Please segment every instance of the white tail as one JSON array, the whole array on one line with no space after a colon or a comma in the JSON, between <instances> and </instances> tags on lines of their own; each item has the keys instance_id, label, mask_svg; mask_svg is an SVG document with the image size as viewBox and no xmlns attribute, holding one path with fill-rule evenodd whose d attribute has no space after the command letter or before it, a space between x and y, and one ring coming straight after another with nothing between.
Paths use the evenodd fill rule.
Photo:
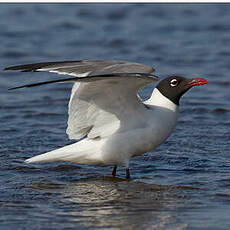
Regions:
<instances>
[{"instance_id":1,"label":"white tail","mask_svg":"<svg viewBox=\"0 0 230 230\"><path fill-rule=\"evenodd\" d=\"M83 140L78 142L46 153L30 158L25 161L27 163L43 162L64 161L68 161L81 164L99 164L103 163L102 155L101 152L104 141L99 140L101 141L85 139Z\"/></svg>"}]
</instances>

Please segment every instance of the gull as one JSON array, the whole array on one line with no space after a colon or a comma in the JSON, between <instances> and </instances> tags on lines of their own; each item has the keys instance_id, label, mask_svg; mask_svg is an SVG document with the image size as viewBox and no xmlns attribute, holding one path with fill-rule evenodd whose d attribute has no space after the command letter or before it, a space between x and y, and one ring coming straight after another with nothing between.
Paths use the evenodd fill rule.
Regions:
<instances>
[{"instance_id":1,"label":"gull","mask_svg":"<svg viewBox=\"0 0 230 230\"><path fill-rule=\"evenodd\" d=\"M23 72L30 72L45 71L59 74L70 75L71 78L53 80L49 81L29 84L11 88L16 89L27 87L31 87L60 82L73 82L73 85L68 108L68 126L66 132L69 138L77 141L77 142L52 151L35 156L26 160L26 163L62 161L67 161L80 164L113 165L112 176L116 176L117 165L123 165L126 169L126 179L130 178L129 162L131 158L145 153L154 149L160 145L169 137L176 125L179 111L179 102L182 95L194 86L203 85L209 82L202 78L187 78L179 76L169 76L160 81L154 89L149 99L144 101L141 98L138 93L140 89L158 80L158 77L154 75L154 68L143 64L124 61L90 60L75 61L49 62L22 65L6 67L5 70L19 70Z\"/></svg>"}]
</instances>

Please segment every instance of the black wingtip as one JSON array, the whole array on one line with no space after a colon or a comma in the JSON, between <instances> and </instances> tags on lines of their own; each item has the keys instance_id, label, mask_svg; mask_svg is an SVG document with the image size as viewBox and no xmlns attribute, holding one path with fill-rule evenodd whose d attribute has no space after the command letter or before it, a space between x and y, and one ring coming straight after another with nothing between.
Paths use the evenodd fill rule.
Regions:
<instances>
[{"instance_id":1,"label":"black wingtip","mask_svg":"<svg viewBox=\"0 0 230 230\"><path fill-rule=\"evenodd\" d=\"M36 72L36 70L32 69L26 69L22 68L19 66L8 66L10 67L6 67L3 69L4 71L13 70L13 71L18 70L21 72Z\"/></svg>"},{"instance_id":2,"label":"black wingtip","mask_svg":"<svg viewBox=\"0 0 230 230\"><path fill-rule=\"evenodd\" d=\"M15 71L17 70L21 72L35 72L37 69L41 68L43 63L41 64L42 63L37 63L35 64L28 64L24 65L10 66L4 68L3 70L6 71L11 70Z\"/></svg>"},{"instance_id":3,"label":"black wingtip","mask_svg":"<svg viewBox=\"0 0 230 230\"><path fill-rule=\"evenodd\" d=\"M22 87L11 87L13 88L8 88L9 91L14 90Z\"/></svg>"},{"instance_id":4,"label":"black wingtip","mask_svg":"<svg viewBox=\"0 0 230 230\"><path fill-rule=\"evenodd\" d=\"M6 70L18 70L22 72L36 72L37 70L45 67L54 65L59 64L70 63L81 62L81 60L77 61L68 61L52 62L43 62L28 64L14 66L10 66L3 69Z\"/></svg>"},{"instance_id":5,"label":"black wingtip","mask_svg":"<svg viewBox=\"0 0 230 230\"><path fill-rule=\"evenodd\" d=\"M70 82L74 80L76 81L78 80L75 76L74 78L62 79L53 80L49 81L34 83L23 85L15 87L10 88L7 90L13 90L22 88L26 88L39 86L49 84L55 83Z\"/></svg>"},{"instance_id":6,"label":"black wingtip","mask_svg":"<svg viewBox=\"0 0 230 230\"><path fill-rule=\"evenodd\" d=\"M8 66L10 67L6 67L2 70L6 71L9 70L21 70L17 67L19 66Z\"/></svg>"},{"instance_id":7,"label":"black wingtip","mask_svg":"<svg viewBox=\"0 0 230 230\"><path fill-rule=\"evenodd\" d=\"M40 84L35 83L37 84L31 84L19 86L14 87L10 88L7 89L9 90L13 90L23 88L30 87L34 87Z\"/></svg>"}]
</instances>

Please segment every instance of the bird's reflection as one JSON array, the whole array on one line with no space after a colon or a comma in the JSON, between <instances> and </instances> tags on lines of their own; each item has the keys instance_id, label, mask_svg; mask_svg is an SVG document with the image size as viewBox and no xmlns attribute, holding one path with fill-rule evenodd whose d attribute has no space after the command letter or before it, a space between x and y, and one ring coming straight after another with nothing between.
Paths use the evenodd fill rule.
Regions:
<instances>
[{"instance_id":1,"label":"bird's reflection","mask_svg":"<svg viewBox=\"0 0 230 230\"><path fill-rule=\"evenodd\" d=\"M185 200L181 194L184 189L183 187L154 185L141 182L129 181L117 178L105 177L107 178L90 179L86 179L78 181L75 183L62 185L49 182L41 182L32 184L33 188L45 190L50 192L54 191L59 193L59 195L61 206L57 215L68 217L68 220L82 226L91 228L112 229L184 229L187 225L183 221L178 210L185 205Z\"/></svg>"}]
</instances>

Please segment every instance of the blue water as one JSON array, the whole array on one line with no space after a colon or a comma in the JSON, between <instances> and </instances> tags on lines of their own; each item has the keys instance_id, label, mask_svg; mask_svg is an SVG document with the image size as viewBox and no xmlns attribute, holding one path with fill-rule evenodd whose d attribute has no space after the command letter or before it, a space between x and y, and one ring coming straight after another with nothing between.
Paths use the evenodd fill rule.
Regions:
<instances>
[{"instance_id":1,"label":"blue water","mask_svg":"<svg viewBox=\"0 0 230 230\"><path fill-rule=\"evenodd\" d=\"M191 230L208 229L229 229L230 223L230 105L230 4L0 4L0 69L10 65L47 61L92 59L128 60L152 65L156 70L156 74L162 77L174 74L190 77L205 77L211 84L192 89L182 99L180 109L180 118L176 129L168 140L156 150L131 161L131 181L124 180L124 168L119 167L117 180L110 177L112 168L62 163L38 164L25 164L24 160L35 155L52 150L70 143L65 133L67 117L67 106L72 84L58 84L41 87L11 91L7 91L8 88L23 84L45 80L56 79L62 76L48 73L30 73L0 72L0 187L0 229L133 229L187 229ZM148 97L153 87L149 86L142 93L142 97Z\"/></svg>"}]
</instances>

